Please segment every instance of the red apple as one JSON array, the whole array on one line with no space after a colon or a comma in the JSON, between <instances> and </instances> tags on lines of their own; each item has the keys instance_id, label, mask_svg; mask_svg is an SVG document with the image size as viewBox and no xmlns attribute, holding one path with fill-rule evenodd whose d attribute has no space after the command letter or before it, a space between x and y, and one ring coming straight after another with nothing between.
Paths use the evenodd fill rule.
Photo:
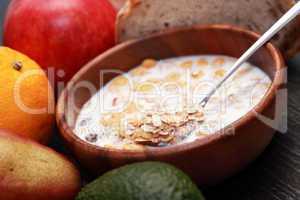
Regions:
<instances>
[{"instance_id":1,"label":"red apple","mask_svg":"<svg viewBox=\"0 0 300 200\"><path fill-rule=\"evenodd\" d=\"M115 44L114 33L114 28L116 16L116 11L108 0L12 0L7 11L4 26L4 45L22 52L38 62L44 69L54 67L56 71L60 69L64 70L65 76L59 80L67 81L87 62L99 54L111 47Z\"/></svg>"}]
</instances>

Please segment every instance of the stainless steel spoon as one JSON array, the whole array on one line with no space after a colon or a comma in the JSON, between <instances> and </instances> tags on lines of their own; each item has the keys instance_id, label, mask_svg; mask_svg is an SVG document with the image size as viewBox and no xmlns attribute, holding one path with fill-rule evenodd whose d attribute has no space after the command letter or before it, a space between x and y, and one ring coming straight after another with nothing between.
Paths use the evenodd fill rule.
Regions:
<instances>
[{"instance_id":1,"label":"stainless steel spoon","mask_svg":"<svg viewBox=\"0 0 300 200\"><path fill-rule=\"evenodd\" d=\"M240 57L233 66L230 70L220 82L201 100L200 105L203 107L205 107L211 97L222 85L225 81L229 79L234 72L245 62L260 48L265 44L276 34L300 13L300 1L297 3L284 15L265 33Z\"/></svg>"}]
</instances>

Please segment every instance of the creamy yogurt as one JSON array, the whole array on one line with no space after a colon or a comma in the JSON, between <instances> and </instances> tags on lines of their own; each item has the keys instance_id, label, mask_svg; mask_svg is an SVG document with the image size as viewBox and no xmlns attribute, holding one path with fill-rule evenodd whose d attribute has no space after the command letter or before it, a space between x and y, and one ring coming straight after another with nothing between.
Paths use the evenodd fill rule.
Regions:
<instances>
[{"instance_id":1,"label":"creamy yogurt","mask_svg":"<svg viewBox=\"0 0 300 200\"><path fill-rule=\"evenodd\" d=\"M214 87L233 65L236 59L231 57L216 55L208 55L206 56L189 56L172 58L158 61L147 59L140 65L130 71L116 77L99 90L83 107L77 119L74 132L77 136L89 143L102 147L122 149L139 149L147 145L161 147L195 141L225 128L229 128L231 124L253 109L264 96L271 84L270 78L259 68L248 63L243 65L212 97L204 109L197 104L210 89Z\"/></svg>"}]
</instances>

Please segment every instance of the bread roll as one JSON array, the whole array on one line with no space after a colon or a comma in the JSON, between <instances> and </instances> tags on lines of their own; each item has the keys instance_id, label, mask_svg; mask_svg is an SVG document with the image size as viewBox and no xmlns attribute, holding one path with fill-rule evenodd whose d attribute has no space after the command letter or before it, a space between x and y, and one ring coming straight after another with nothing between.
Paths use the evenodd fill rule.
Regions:
<instances>
[{"instance_id":1,"label":"bread roll","mask_svg":"<svg viewBox=\"0 0 300 200\"><path fill-rule=\"evenodd\" d=\"M295 3L294 0L128 0L126 4L119 13L116 25L116 38L119 43L131 39L144 37L155 33L164 31L171 28L186 27L203 24L230 24L237 25L255 31L259 33L263 33L278 19ZM300 17L292 22L273 39L273 43L279 47L286 58L294 56L300 49Z\"/></svg>"}]
</instances>

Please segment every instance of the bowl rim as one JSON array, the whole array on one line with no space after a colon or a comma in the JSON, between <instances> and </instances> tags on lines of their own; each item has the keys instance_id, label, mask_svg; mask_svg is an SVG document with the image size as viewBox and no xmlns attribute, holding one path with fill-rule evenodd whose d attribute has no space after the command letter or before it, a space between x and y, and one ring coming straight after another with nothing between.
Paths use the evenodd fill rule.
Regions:
<instances>
[{"instance_id":1,"label":"bowl rim","mask_svg":"<svg viewBox=\"0 0 300 200\"><path fill-rule=\"evenodd\" d=\"M260 113L271 104L272 100L275 96L276 92L284 83L284 74L282 69L285 67L283 58L281 53L273 44L269 43L262 47L267 49L273 59L275 64L274 68L275 72L272 84L267 92L259 103L255 107L240 118L222 129L203 138L194 140L194 141L181 144L177 144L164 147L146 147L141 150L133 150L110 148L97 146L84 141L78 137L68 125L65 120L64 101L67 96L67 93L81 75L85 73L98 62L109 55L113 54L115 52L132 45L143 42L145 40L158 38L162 36L170 35L186 31L197 31L207 29L219 29L237 32L244 34L256 39L260 38L260 34L247 29L232 25L220 24L215 24L211 25L199 25L186 28L174 28L162 33L157 33L150 36L139 39L134 39L121 43L101 54L82 67L69 82L62 92L58 100L56 110L56 120L62 136L68 142L77 143L90 152L108 155L118 157L130 156L132 158L144 158L146 154L149 155L161 156L168 155L172 155L176 153L195 149L196 148L205 148L221 140L223 140L230 136L234 136L237 134L229 134L222 132L232 125L236 130L248 123L256 118L256 113Z\"/></svg>"}]
</instances>

